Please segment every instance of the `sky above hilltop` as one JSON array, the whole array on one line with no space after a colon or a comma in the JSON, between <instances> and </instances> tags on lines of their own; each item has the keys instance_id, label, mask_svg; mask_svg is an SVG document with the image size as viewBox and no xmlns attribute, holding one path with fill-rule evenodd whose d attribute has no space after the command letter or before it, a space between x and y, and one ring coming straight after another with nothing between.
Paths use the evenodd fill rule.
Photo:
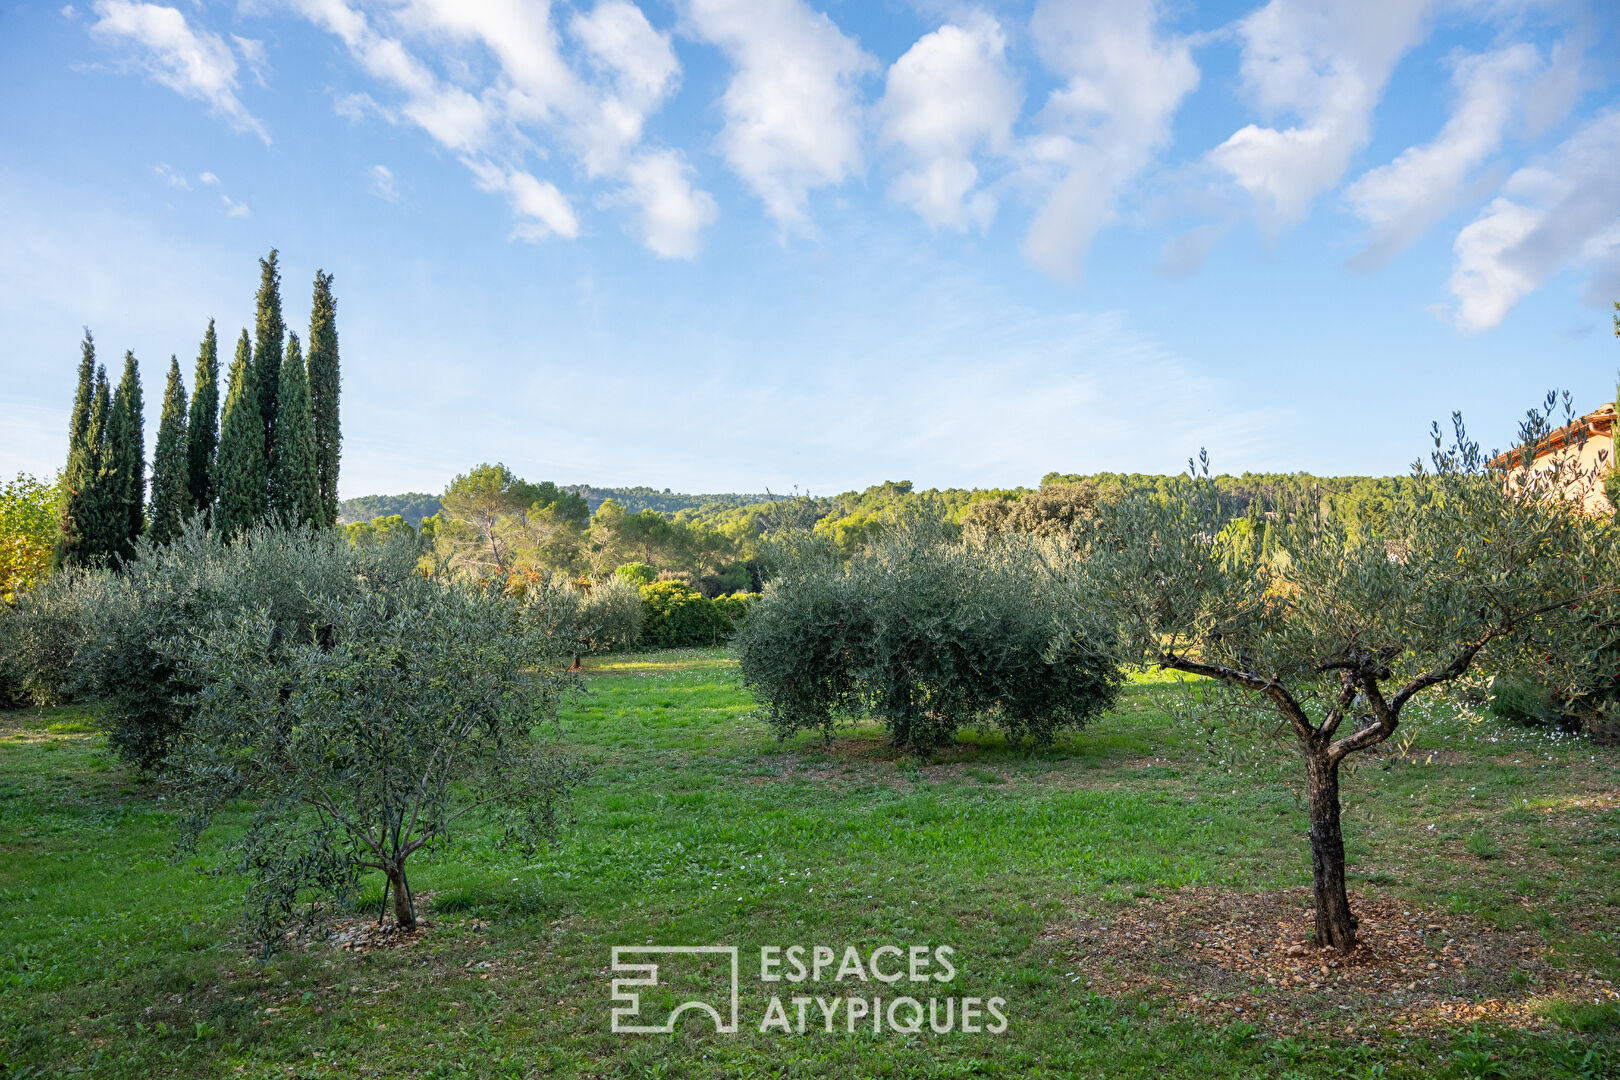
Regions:
<instances>
[{"instance_id":1,"label":"sky above hilltop","mask_svg":"<svg viewBox=\"0 0 1620 1080\"><path fill-rule=\"evenodd\" d=\"M710 491L838 491L896 478L931 487L1035 484L1045 471L1174 471L1203 446L1218 470L1399 473L1428 448L1428 424L1460 409L1487 448L1509 444L1522 411L1559 386L1585 410L1613 396L1620 355L1609 306L1620 293L1620 8L1608 0L1272 0L1268 3L885 0L579 0L242 0L238 3L9 3L0 17L0 474L60 466L82 326L111 370L129 348L140 360L153 435L168 356L178 353L187 381L207 320L218 319L224 353L251 316L260 255L279 248L288 326L305 332L314 270L334 272L344 379L343 495L437 489L473 463L499 459L527 478Z\"/></svg>"}]
</instances>

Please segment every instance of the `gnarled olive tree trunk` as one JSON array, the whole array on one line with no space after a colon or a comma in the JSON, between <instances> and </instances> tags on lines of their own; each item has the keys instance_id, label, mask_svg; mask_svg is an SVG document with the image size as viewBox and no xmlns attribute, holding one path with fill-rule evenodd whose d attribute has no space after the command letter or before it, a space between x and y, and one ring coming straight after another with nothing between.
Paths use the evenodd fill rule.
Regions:
<instances>
[{"instance_id":1,"label":"gnarled olive tree trunk","mask_svg":"<svg viewBox=\"0 0 1620 1080\"><path fill-rule=\"evenodd\" d=\"M1307 763L1307 793L1312 855L1315 920L1314 941L1320 947L1331 947L1345 953L1354 947L1357 921L1350 910L1346 887L1346 858L1340 823L1340 804L1338 780L1338 764L1325 749L1308 745L1306 749Z\"/></svg>"}]
</instances>

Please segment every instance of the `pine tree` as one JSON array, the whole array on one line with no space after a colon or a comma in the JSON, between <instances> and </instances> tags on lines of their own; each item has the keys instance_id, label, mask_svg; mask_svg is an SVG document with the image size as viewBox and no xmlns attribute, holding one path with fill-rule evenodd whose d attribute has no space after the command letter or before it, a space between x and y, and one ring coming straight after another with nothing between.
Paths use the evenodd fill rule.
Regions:
<instances>
[{"instance_id":1,"label":"pine tree","mask_svg":"<svg viewBox=\"0 0 1620 1080\"><path fill-rule=\"evenodd\" d=\"M316 450L309 388L298 336L291 333L280 373L279 396L278 439L273 453L270 487L273 511L288 524L308 525L324 523L316 466Z\"/></svg>"},{"instance_id":2,"label":"pine tree","mask_svg":"<svg viewBox=\"0 0 1620 1080\"><path fill-rule=\"evenodd\" d=\"M193 509L189 493L189 464L187 454L187 401L177 357L172 356L153 461L150 518L150 535L154 543L166 544L182 530Z\"/></svg>"},{"instance_id":3,"label":"pine tree","mask_svg":"<svg viewBox=\"0 0 1620 1080\"><path fill-rule=\"evenodd\" d=\"M113 552L123 561L133 557L135 542L145 525L145 468L142 394L137 363L131 351L126 351L124 373L113 394L102 471L110 476L116 510L109 521Z\"/></svg>"},{"instance_id":4,"label":"pine tree","mask_svg":"<svg viewBox=\"0 0 1620 1080\"><path fill-rule=\"evenodd\" d=\"M283 357L283 344L285 333L279 290L278 252L273 248L266 259L261 259L261 283L256 300L256 326L252 361L255 368L258 393L258 406L263 432L264 456L268 467L277 435L279 374Z\"/></svg>"},{"instance_id":5,"label":"pine tree","mask_svg":"<svg viewBox=\"0 0 1620 1080\"><path fill-rule=\"evenodd\" d=\"M210 515L216 495L215 460L219 438L218 358L215 325L211 318L197 358L193 392L187 426L188 489L192 511Z\"/></svg>"},{"instance_id":6,"label":"pine tree","mask_svg":"<svg viewBox=\"0 0 1620 1080\"><path fill-rule=\"evenodd\" d=\"M267 483L263 446L264 430L259 415L255 368L245 328L238 343L234 362L230 370L227 397L224 407L216 466L217 497L214 524L227 538L263 520L266 509Z\"/></svg>"},{"instance_id":7,"label":"pine tree","mask_svg":"<svg viewBox=\"0 0 1620 1080\"><path fill-rule=\"evenodd\" d=\"M82 345L77 389L70 425L69 453L63 476L61 502L59 508L59 533L53 553L53 568L88 565L93 526L89 516L98 464L91 435L92 408L96 395L96 368L93 338L87 328Z\"/></svg>"},{"instance_id":8,"label":"pine tree","mask_svg":"<svg viewBox=\"0 0 1620 1080\"><path fill-rule=\"evenodd\" d=\"M309 337L307 368L314 432L317 475L324 523L328 528L336 525L338 512L338 479L341 439L339 415L340 380L338 340L335 322L335 299L331 293L332 275L316 271Z\"/></svg>"}]
</instances>

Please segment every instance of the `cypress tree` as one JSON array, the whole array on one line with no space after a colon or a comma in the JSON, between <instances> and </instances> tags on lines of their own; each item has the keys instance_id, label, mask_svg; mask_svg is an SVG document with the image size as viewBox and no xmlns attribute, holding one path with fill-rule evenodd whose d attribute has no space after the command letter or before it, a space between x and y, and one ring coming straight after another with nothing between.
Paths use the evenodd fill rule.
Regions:
<instances>
[{"instance_id":1,"label":"cypress tree","mask_svg":"<svg viewBox=\"0 0 1620 1080\"><path fill-rule=\"evenodd\" d=\"M137 363L131 351L126 351L124 373L113 394L102 470L109 475L116 509L109 523L114 552L122 561L133 557L135 541L145 526L145 468L142 394Z\"/></svg>"},{"instance_id":2,"label":"cypress tree","mask_svg":"<svg viewBox=\"0 0 1620 1080\"><path fill-rule=\"evenodd\" d=\"M230 372L226 401L224 405L216 467L217 497L214 520L215 527L230 537L262 520L265 514L267 489L265 456L263 450L264 428L259 416L256 374L247 332L243 329Z\"/></svg>"},{"instance_id":3,"label":"cypress tree","mask_svg":"<svg viewBox=\"0 0 1620 1080\"><path fill-rule=\"evenodd\" d=\"M256 300L256 324L252 362L256 370L258 405L263 431L263 452L268 466L277 434L279 373L283 357L283 344L285 333L279 290L278 252L273 248L266 259L261 259L261 283Z\"/></svg>"},{"instance_id":4,"label":"cypress tree","mask_svg":"<svg viewBox=\"0 0 1620 1080\"><path fill-rule=\"evenodd\" d=\"M210 515L216 494L215 461L219 437L218 353L214 320L211 318L198 355L187 429L188 489L191 501L191 511Z\"/></svg>"},{"instance_id":5,"label":"cypress tree","mask_svg":"<svg viewBox=\"0 0 1620 1080\"><path fill-rule=\"evenodd\" d=\"M187 402L177 357L171 357L153 463L150 517L150 536L155 543L166 544L180 532L193 509L189 491L189 463L187 453Z\"/></svg>"},{"instance_id":6,"label":"cypress tree","mask_svg":"<svg viewBox=\"0 0 1620 1080\"><path fill-rule=\"evenodd\" d=\"M87 467L82 495L82 543L70 563L79 566L98 566L107 564L118 548L118 539L125 522L114 473L108 466L110 451L109 439L114 411L109 391L109 383L104 366L98 364L87 432L83 449Z\"/></svg>"},{"instance_id":7,"label":"cypress tree","mask_svg":"<svg viewBox=\"0 0 1620 1080\"><path fill-rule=\"evenodd\" d=\"M272 457L271 490L273 511L285 522L302 526L324 523L317 473L314 427L306 372L297 334L290 334L280 374L278 397L278 438Z\"/></svg>"},{"instance_id":8,"label":"cypress tree","mask_svg":"<svg viewBox=\"0 0 1620 1080\"><path fill-rule=\"evenodd\" d=\"M335 527L338 513L338 477L341 439L339 416L340 381L338 339L335 324L335 300L331 291L332 275L316 271L309 337L307 368L314 433L317 476L324 525Z\"/></svg>"},{"instance_id":9,"label":"cypress tree","mask_svg":"<svg viewBox=\"0 0 1620 1080\"><path fill-rule=\"evenodd\" d=\"M86 328L82 345L77 389L70 424L69 453L63 476L61 501L59 505L59 534L53 552L53 568L87 565L93 527L89 514L98 464L91 438L92 405L96 395L96 370L93 337Z\"/></svg>"},{"instance_id":10,"label":"cypress tree","mask_svg":"<svg viewBox=\"0 0 1620 1080\"><path fill-rule=\"evenodd\" d=\"M70 420L69 457L84 446L89 427L89 420L94 389L95 359L93 337L86 326L82 344L77 386L73 410Z\"/></svg>"}]
</instances>

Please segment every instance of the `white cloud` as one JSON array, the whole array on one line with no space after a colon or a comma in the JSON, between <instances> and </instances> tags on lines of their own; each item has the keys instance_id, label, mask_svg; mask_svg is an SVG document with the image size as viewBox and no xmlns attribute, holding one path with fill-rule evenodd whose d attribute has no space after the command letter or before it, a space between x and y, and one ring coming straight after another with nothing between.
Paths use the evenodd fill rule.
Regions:
<instances>
[{"instance_id":1,"label":"white cloud","mask_svg":"<svg viewBox=\"0 0 1620 1080\"><path fill-rule=\"evenodd\" d=\"M506 169L486 161L466 158L465 163L473 172L478 187L488 193L505 195L519 220L512 235L525 240L538 241L555 234L570 239L577 237L579 230L578 221L570 204L555 185L539 180L531 174L517 169Z\"/></svg>"},{"instance_id":2,"label":"white cloud","mask_svg":"<svg viewBox=\"0 0 1620 1080\"><path fill-rule=\"evenodd\" d=\"M190 185L186 177L166 164L159 164L154 167L154 172L169 185L184 190L190 190Z\"/></svg>"},{"instance_id":3,"label":"white cloud","mask_svg":"<svg viewBox=\"0 0 1620 1080\"><path fill-rule=\"evenodd\" d=\"M1518 111L1526 84L1541 70L1535 47L1521 43L1489 54L1468 56L1457 63L1452 77L1459 97L1450 118L1432 142L1406 149L1389 164L1370 170L1347 188L1344 194L1357 215L1373 227L1373 236L1362 262L1378 264L1413 242L1423 231L1457 205L1474 170L1501 147L1504 133Z\"/></svg>"},{"instance_id":4,"label":"white cloud","mask_svg":"<svg viewBox=\"0 0 1620 1080\"><path fill-rule=\"evenodd\" d=\"M221 199L226 208L225 212L227 217L236 218L246 218L252 215L249 206L231 199L228 195L221 194Z\"/></svg>"},{"instance_id":5,"label":"white cloud","mask_svg":"<svg viewBox=\"0 0 1620 1080\"><path fill-rule=\"evenodd\" d=\"M840 183L863 170L859 78L875 69L875 61L827 17L798 0L687 0L686 14L693 31L725 52L735 69L721 104L727 122L718 140L727 162L764 203L768 212L784 226L807 229L806 204L812 189Z\"/></svg>"},{"instance_id":6,"label":"white cloud","mask_svg":"<svg viewBox=\"0 0 1620 1080\"><path fill-rule=\"evenodd\" d=\"M237 63L229 47L217 34L193 30L180 10L159 5L121 0L99 0L93 5L99 20L89 28L93 34L140 48L139 62L150 78L180 94L207 102L213 111L240 131L251 131L269 145L270 138L262 123L250 114L237 96Z\"/></svg>"},{"instance_id":7,"label":"white cloud","mask_svg":"<svg viewBox=\"0 0 1620 1080\"><path fill-rule=\"evenodd\" d=\"M218 185L220 182L219 178L211 172L204 171L198 178L201 183L208 185Z\"/></svg>"},{"instance_id":8,"label":"white cloud","mask_svg":"<svg viewBox=\"0 0 1620 1080\"><path fill-rule=\"evenodd\" d=\"M402 46L401 42L376 31L364 13L349 7L343 0L294 0L295 6L306 18L339 37L364 71L406 95L406 101L399 113L418 125L443 146L461 153L480 151L489 143L493 118L491 107L459 87L445 85Z\"/></svg>"},{"instance_id":9,"label":"white cloud","mask_svg":"<svg viewBox=\"0 0 1620 1080\"><path fill-rule=\"evenodd\" d=\"M992 19L980 18L967 27L947 24L921 38L888 69L886 92L877 109L884 143L900 148L910 165L891 185L890 195L915 209L929 224L964 229L973 224L985 229L995 212L995 197L978 187L980 178L974 155L981 148L1005 153L1012 139L1011 129L1022 105L1022 94L1004 62L1005 39L1000 26Z\"/></svg>"},{"instance_id":10,"label":"white cloud","mask_svg":"<svg viewBox=\"0 0 1620 1080\"><path fill-rule=\"evenodd\" d=\"M1293 116L1299 122L1283 129L1247 124L1209 153L1208 159L1255 199L1261 223L1272 229L1299 223L1314 198L1340 181L1351 159L1369 141L1372 113L1399 58L1423 38L1427 15L1441 0L1272 0L1239 22L1236 28L1243 41L1241 68L1244 87L1266 114Z\"/></svg>"},{"instance_id":11,"label":"white cloud","mask_svg":"<svg viewBox=\"0 0 1620 1080\"><path fill-rule=\"evenodd\" d=\"M1455 263L1448 287L1458 301L1453 320L1464 332L1479 332L1498 325L1512 307L1558 271L1568 267L1593 264L1620 271L1620 187L1613 178L1620 173L1620 109L1610 109L1587 122L1543 161L1517 170L1478 218L1460 231L1454 244Z\"/></svg>"},{"instance_id":12,"label":"white cloud","mask_svg":"<svg viewBox=\"0 0 1620 1080\"><path fill-rule=\"evenodd\" d=\"M262 87L267 85L267 75L270 69L266 51L262 40L245 38L235 35L231 35L238 51L254 76L256 82Z\"/></svg>"},{"instance_id":13,"label":"white cloud","mask_svg":"<svg viewBox=\"0 0 1620 1080\"><path fill-rule=\"evenodd\" d=\"M397 189L393 172L386 165L378 164L369 168L366 173L371 193L387 202L397 203L400 197Z\"/></svg>"},{"instance_id":14,"label":"white cloud","mask_svg":"<svg viewBox=\"0 0 1620 1080\"><path fill-rule=\"evenodd\" d=\"M527 155L550 141L564 148L590 179L619 181L618 194L607 202L632 208L637 232L656 255L691 254L697 249L696 233L716 216L712 196L692 188L684 160L673 151L641 150L645 121L678 86L680 71L668 34L656 30L630 0L601 0L588 12L574 12L567 26L587 75L570 67L549 3L518 0L406 0L373 17L341 0L294 0L306 16L342 39L363 70L405 96L396 111L364 94L349 94L337 102L339 113L357 121L374 112L391 122L410 120L469 165L481 190L507 195L521 221L514 234L527 239L578 235L579 223L566 197L551 183L538 181L522 163ZM466 52L469 46L485 51L494 63L481 65ZM428 64L436 61L454 77L441 79Z\"/></svg>"},{"instance_id":15,"label":"white cloud","mask_svg":"<svg viewBox=\"0 0 1620 1080\"><path fill-rule=\"evenodd\" d=\"M1043 63L1067 82L1052 93L1040 116L1041 134L1025 142L1026 174L1051 190L1025 238L1024 252L1035 264L1056 274L1073 273L1099 227L1112 219L1118 195L1170 139L1170 121L1183 98L1197 86L1200 77L1187 40L1160 36L1157 2L1084 5L1042 0L1034 13L1032 28Z\"/></svg>"},{"instance_id":16,"label":"white cloud","mask_svg":"<svg viewBox=\"0 0 1620 1080\"><path fill-rule=\"evenodd\" d=\"M717 217L717 207L712 196L691 186L689 178L690 169L679 151L663 150L638 156L626 169L627 186L613 199L634 207L636 229L641 240L651 251L663 258L691 258L698 253L700 233Z\"/></svg>"}]
</instances>

